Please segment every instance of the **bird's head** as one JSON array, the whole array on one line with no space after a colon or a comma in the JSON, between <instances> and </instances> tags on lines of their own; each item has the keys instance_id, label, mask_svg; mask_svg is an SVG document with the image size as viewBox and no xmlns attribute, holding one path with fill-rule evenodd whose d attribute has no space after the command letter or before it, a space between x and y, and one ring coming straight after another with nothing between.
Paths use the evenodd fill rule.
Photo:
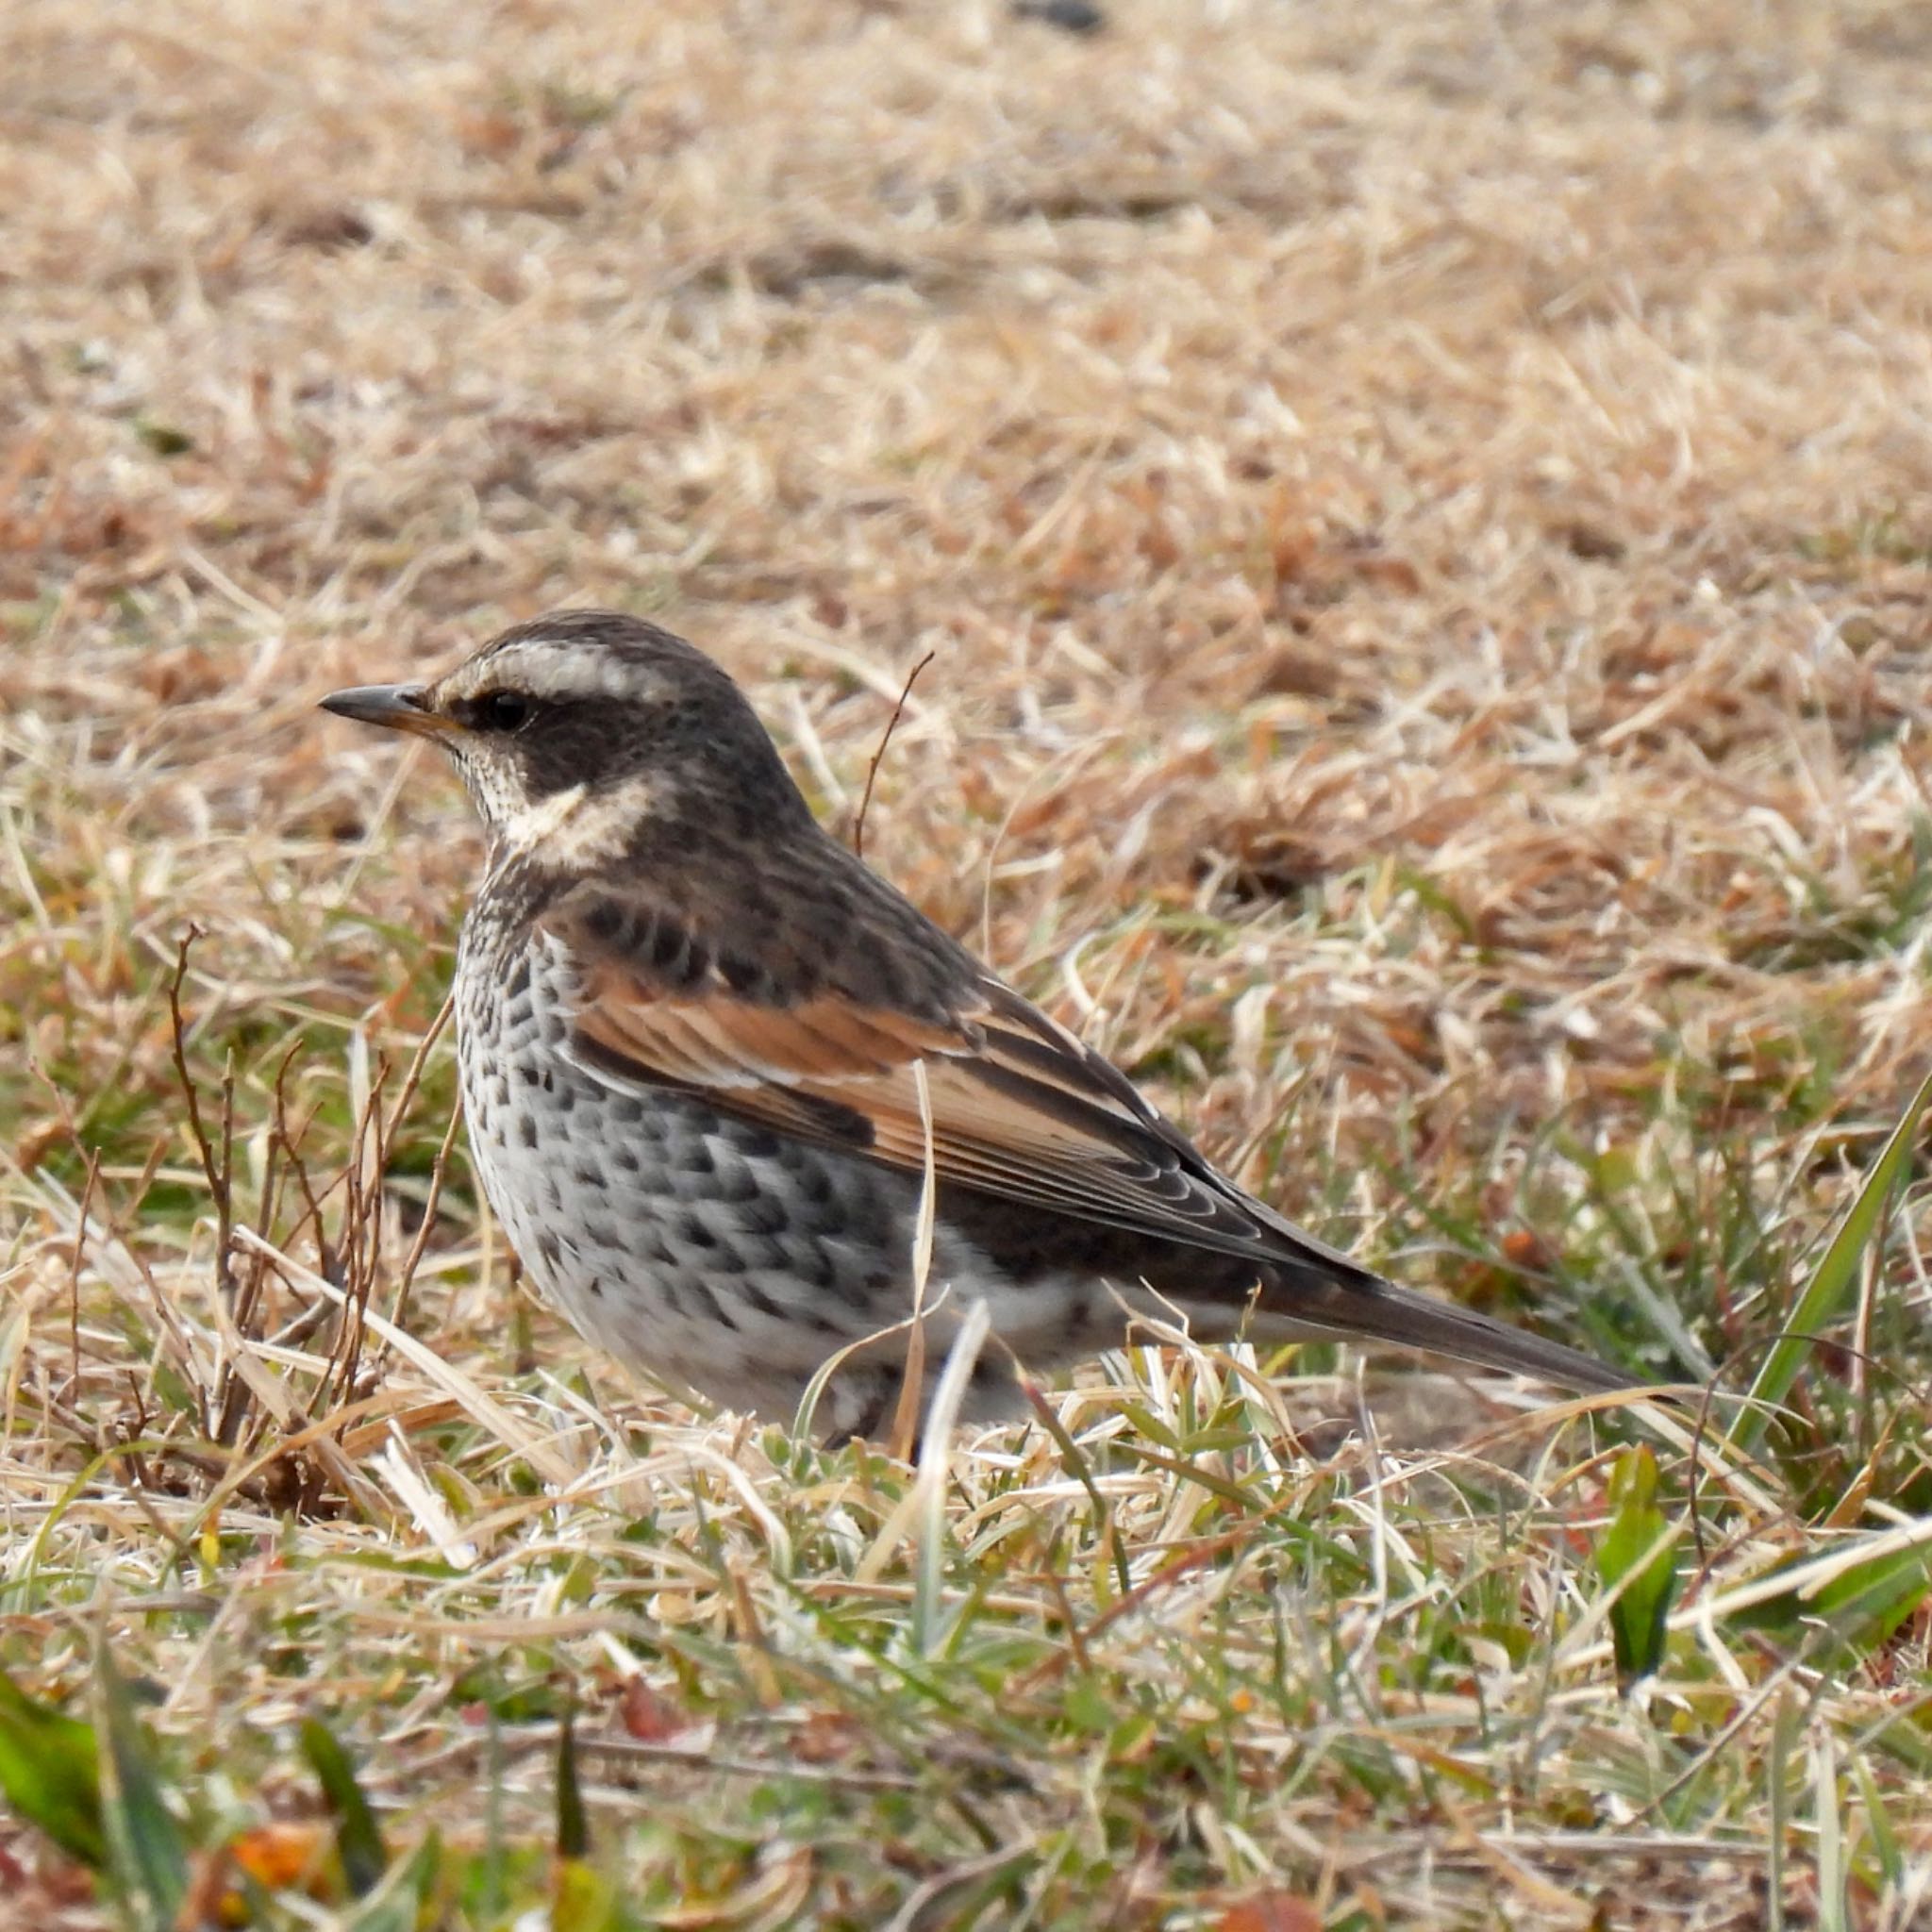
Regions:
<instances>
[{"instance_id":1,"label":"bird's head","mask_svg":"<svg viewBox=\"0 0 1932 1932\"><path fill-rule=\"evenodd\" d=\"M433 739L450 755L497 848L572 871L636 855L646 837L675 837L676 826L758 839L811 820L809 812L759 721L728 675L696 648L648 622L617 613L567 610L515 626L432 682L360 687L331 693L322 706L339 716Z\"/></svg>"}]
</instances>

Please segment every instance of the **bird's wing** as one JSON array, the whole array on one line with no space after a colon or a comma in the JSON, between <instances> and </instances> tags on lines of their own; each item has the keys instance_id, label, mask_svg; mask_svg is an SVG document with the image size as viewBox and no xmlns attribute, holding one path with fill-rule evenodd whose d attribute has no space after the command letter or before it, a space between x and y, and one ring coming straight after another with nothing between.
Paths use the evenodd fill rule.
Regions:
<instances>
[{"instance_id":1,"label":"bird's wing","mask_svg":"<svg viewBox=\"0 0 1932 1932\"><path fill-rule=\"evenodd\" d=\"M606 1082L697 1091L724 1112L917 1174L924 1169L928 1137L916 1070L923 1068L934 1168L939 1179L1131 1230L1266 1261L1290 1256L1357 1275L1358 1265L1311 1241L1223 1179L1117 1070L996 979L963 972L924 1015L824 987L788 1003L763 984L741 992L716 952L659 907L644 911L633 900L615 917L601 888L578 888L541 916L540 928L565 949L576 987L570 1016L574 1058Z\"/></svg>"}]
</instances>

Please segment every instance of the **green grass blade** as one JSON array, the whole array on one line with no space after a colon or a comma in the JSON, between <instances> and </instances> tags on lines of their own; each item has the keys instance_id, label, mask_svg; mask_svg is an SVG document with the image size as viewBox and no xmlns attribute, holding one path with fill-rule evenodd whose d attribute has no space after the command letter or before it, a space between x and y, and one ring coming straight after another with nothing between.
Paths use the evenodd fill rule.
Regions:
<instances>
[{"instance_id":1,"label":"green grass blade","mask_svg":"<svg viewBox=\"0 0 1932 1932\"><path fill-rule=\"evenodd\" d=\"M1857 1782L1863 1820L1881 1875L1887 1885L1896 1888L1905 1883L1906 1864L1898 1835L1892 1824L1884 1795L1863 1755L1853 1758L1853 1770Z\"/></svg>"},{"instance_id":2,"label":"green grass blade","mask_svg":"<svg viewBox=\"0 0 1932 1932\"><path fill-rule=\"evenodd\" d=\"M1786 1332L1767 1354L1751 1388L1749 1399L1733 1421L1729 1439L1733 1446L1749 1452L1760 1440L1771 1409L1782 1402L1793 1384L1811 1343L1810 1338L1838 1317L1853 1293L1858 1262L1868 1244L1877 1236L1895 1188L1908 1165L1919 1122L1932 1094L1932 1076L1928 1076L1910 1101L1844 1216L1826 1251L1785 1323Z\"/></svg>"},{"instance_id":3,"label":"green grass blade","mask_svg":"<svg viewBox=\"0 0 1932 1932\"><path fill-rule=\"evenodd\" d=\"M573 1719L567 1712L559 1726L556 1775L556 1854L559 1860L579 1861L587 1857L590 1847L590 1836L582 1799L575 1749Z\"/></svg>"},{"instance_id":4,"label":"green grass blade","mask_svg":"<svg viewBox=\"0 0 1932 1932\"><path fill-rule=\"evenodd\" d=\"M316 1776L336 1821L337 1844L346 1882L354 1895L364 1897L375 1889L389 1866L389 1855L373 1810L359 1786L352 1763L340 1742L321 1721L310 1716L302 1723L299 1737L301 1752Z\"/></svg>"},{"instance_id":5,"label":"green grass blade","mask_svg":"<svg viewBox=\"0 0 1932 1932\"><path fill-rule=\"evenodd\" d=\"M1768 1894L1765 1902L1767 1932L1784 1932L1786 1922L1784 1907L1787 1873L1787 1836L1790 1824L1790 1785L1802 1727L1801 1707L1787 1688L1779 1693L1774 1715L1772 1739L1764 1773L1768 1787Z\"/></svg>"},{"instance_id":6,"label":"green grass blade","mask_svg":"<svg viewBox=\"0 0 1932 1932\"><path fill-rule=\"evenodd\" d=\"M107 1849L103 1827L98 1752L94 1728L26 1695L0 1671L0 1793L14 1811L42 1831L67 1855L96 1870L107 1864Z\"/></svg>"},{"instance_id":7,"label":"green grass blade","mask_svg":"<svg viewBox=\"0 0 1932 1932\"><path fill-rule=\"evenodd\" d=\"M1932 1545L1877 1556L1840 1574L1818 1592L1809 1608L1861 1650L1870 1650L1885 1642L1922 1604L1932 1588Z\"/></svg>"},{"instance_id":8,"label":"green grass blade","mask_svg":"<svg viewBox=\"0 0 1932 1932\"><path fill-rule=\"evenodd\" d=\"M1619 1677L1626 1686L1657 1671L1664 1657L1668 1617L1676 1584L1673 1554L1677 1536L1657 1502L1658 1470L1651 1448L1643 1445L1624 1453L1611 1477L1608 1492L1613 1514L1597 1545L1597 1565L1605 1586L1617 1593L1608 1612Z\"/></svg>"},{"instance_id":9,"label":"green grass blade","mask_svg":"<svg viewBox=\"0 0 1932 1932\"><path fill-rule=\"evenodd\" d=\"M142 1922L157 1932L169 1932L175 1924L189 1883L189 1858L181 1827L167 1805L150 1750L135 1717L133 1698L103 1642L97 1650L95 1669L96 1734L108 1746L100 1757L103 1819L110 1866L131 1907L145 1907Z\"/></svg>"},{"instance_id":10,"label":"green grass blade","mask_svg":"<svg viewBox=\"0 0 1932 1932\"><path fill-rule=\"evenodd\" d=\"M1815 1862L1819 1932L1849 1932L1847 1912L1848 1891L1844 1840L1838 1788L1837 1762L1829 1739L1820 1738L1811 1744L1811 1777L1814 1800Z\"/></svg>"},{"instance_id":11,"label":"green grass blade","mask_svg":"<svg viewBox=\"0 0 1932 1932\"><path fill-rule=\"evenodd\" d=\"M549 1932L612 1932L620 1921L611 1883L590 1864L591 1836L583 1801L575 1744L573 1714L566 1712L558 1731L556 1776L556 1823Z\"/></svg>"}]
</instances>

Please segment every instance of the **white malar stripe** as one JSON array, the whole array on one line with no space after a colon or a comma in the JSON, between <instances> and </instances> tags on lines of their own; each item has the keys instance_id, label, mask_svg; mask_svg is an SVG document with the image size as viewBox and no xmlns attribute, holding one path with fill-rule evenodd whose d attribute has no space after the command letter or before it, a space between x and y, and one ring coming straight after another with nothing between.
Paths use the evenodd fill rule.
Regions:
<instances>
[{"instance_id":1,"label":"white malar stripe","mask_svg":"<svg viewBox=\"0 0 1932 1932\"><path fill-rule=\"evenodd\" d=\"M571 869L605 863L622 857L652 807L654 792L650 780L638 775L594 793L580 782L508 814L503 826L503 844L515 854L535 855Z\"/></svg>"}]
</instances>

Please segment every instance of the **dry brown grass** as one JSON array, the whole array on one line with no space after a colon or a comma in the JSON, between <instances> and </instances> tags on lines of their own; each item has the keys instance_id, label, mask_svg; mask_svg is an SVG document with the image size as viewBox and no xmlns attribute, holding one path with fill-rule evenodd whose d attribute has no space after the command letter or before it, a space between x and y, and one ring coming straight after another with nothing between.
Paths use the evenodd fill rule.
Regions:
<instances>
[{"instance_id":1,"label":"dry brown grass","mask_svg":"<svg viewBox=\"0 0 1932 1932\"><path fill-rule=\"evenodd\" d=\"M523 1624L591 1671L685 1615L751 1645L771 1528L818 1549L864 1467L814 1501L759 1438L693 1426L585 1364L615 1422L576 1392L580 1350L540 1314L521 1381L503 1260L458 1161L408 1324L435 1340L444 1369L391 1357L379 1383L306 1351L258 1357L305 1403L339 1514L278 1527L292 1421L254 1418L244 1474L170 1391L258 1357L221 1331L207 1189L173 1074L166 989L182 931L191 1065L211 1117L236 1076L239 1214L275 1163L262 1334L308 1301L319 1256L276 1144L271 1095L314 1112L316 1182L352 1163L349 1130L386 1059L390 1092L441 995L453 918L477 858L450 784L312 710L330 686L428 664L554 605L647 609L713 649L745 680L827 816L850 822L886 713L931 651L881 774L867 855L949 926L1140 1071L1215 1152L1284 1205L1418 1273L1534 1311L1509 1264L1568 1264L1549 1319L1589 1300L1592 1333L1681 1373L1774 1332L1800 1249L1844 1195L1846 1164L1925 1072L1923 914L1932 901L1932 24L1908 7L1119 5L1108 32L1077 41L983 4L17 8L0 17L0 1351L7 1394L12 1662L48 1690L103 1619L169 1688L164 1730L271 1735L303 1696L263 1655L247 1594L285 1557L321 1618L305 1674L355 1659L339 1689L365 1751L418 1742L475 1774L432 1695ZM1587 1857L1516 1786L1367 1811L1317 1775L1251 1845L1189 1825L1191 1865L1155 1834L1109 1852L1115 1918L1166 1924L1211 1868L1230 1897L1274 1875L1320 1893L1334 1924L1381 1883L1395 1924L1554 1923ZM1697 1833L1608 1799L1653 1744L1596 1663L1563 1667L1592 1712L1562 1744L1626 1898L1668 1899L1655 1924L1755 1923L1762 1845L1708 1867ZM1088 1503L1049 1441L1006 1436L964 1451L956 1533L1008 1489L1033 1494L1022 1572L1045 1624L1041 1581ZM742 1542L739 1599L630 1578L607 1601L568 1552L605 1553L641 1511L675 1554L699 1533L689 1491ZM392 1291L448 1105L445 1058L404 1126L401 1225L366 1250L378 1310ZM1684 1314L1687 1354L1622 1293L1662 1305L1735 1183L1777 1237L1740 1274L1712 1236ZM1583 1447L1533 1480L1509 1562L1538 1563L1595 1507ZM1904 1652L1807 1720L1834 1751L1919 1695ZM1731 1496L1751 1520L1712 1575L1739 1583L1770 1550L1815 1546L1792 1495ZM1284 1490L1384 1501L1373 1457L1315 1437ZM458 1541L495 1581L369 1583L340 1567ZM1133 1476L1124 1537L1156 1567L1178 1524L1173 1476ZM1867 1290L1861 1336L1923 1330L1927 1288L1914 1263ZM745 1867L762 1910L836 1915L766 1842ZM1848 1892L1864 1924L1906 1925L1924 1895L1923 1808L1908 1884ZM1784 1774L1754 1661L1726 1747ZM1174 1626L1235 1641L1239 1561ZM373 1660L407 1627L427 1662L387 1707ZM164 1631L138 1609L144 1591L221 1607ZM1574 1577L1524 1584L1559 1641ZM86 1149L98 1149L94 1237L75 1256ZM944 1913L909 1865L891 1908ZM579 1513L503 1486L568 1480Z\"/></svg>"}]
</instances>

